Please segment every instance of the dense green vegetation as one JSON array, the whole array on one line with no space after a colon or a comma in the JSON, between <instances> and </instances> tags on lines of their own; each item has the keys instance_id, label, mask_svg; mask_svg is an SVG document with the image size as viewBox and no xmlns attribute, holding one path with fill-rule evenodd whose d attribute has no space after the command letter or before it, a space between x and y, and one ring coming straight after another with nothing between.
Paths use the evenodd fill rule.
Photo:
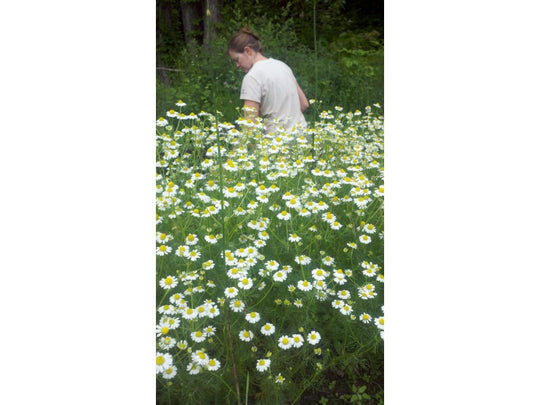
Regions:
<instances>
[{"instance_id":1,"label":"dense green vegetation","mask_svg":"<svg viewBox=\"0 0 540 405\"><path fill-rule=\"evenodd\" d=\"M177 1L169 0L158 0L157 20L157 71L156 118L163 115L179 98L187 103L193 111L223 112L225 120L233 121L238 117L239 93L243 73L237 70L227 55L227 42L240 27L247 25L260 35L263 43L265 56L283 60L291 67L308 98L319 101L306 112L306 118L313 122L320 111L338 105L349 111L376 103L383 105L383 70L384 65L383 42L382 1L374 0L339 1L321 0L295 0L271 2L241 0L233 2L223 1L220 10L220 21L215 24L216 33L207 42L203 42L202 16L195 20L194 29L190 35L196 39L188 44L182 25L182 12Z\"/></svg>"}]
</instances>

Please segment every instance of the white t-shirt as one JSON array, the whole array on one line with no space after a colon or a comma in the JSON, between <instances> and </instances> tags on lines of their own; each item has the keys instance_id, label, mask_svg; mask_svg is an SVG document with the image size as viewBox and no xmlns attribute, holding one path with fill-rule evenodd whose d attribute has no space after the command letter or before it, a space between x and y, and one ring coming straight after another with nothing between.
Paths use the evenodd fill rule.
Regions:
<instances>
[{"instance_id":1,"label":"white t-shirt","mask_svg":"<svg viewBox=\"0 0 540 405\"><path fill-rule=\"evenodd\" d=\"M267 118L266 131L268 133L274 130L276 125L274 122L275 119L279 120L279 124L286 129L290 129L297 124L307 125L301 110L299 97L296 84L296 80L290 68L284 63L273 58L269 58L255 63L244 77L242 84L240 98L243 100L250 100L260 104L260 118Z\"/></svg>"}]
</instances>

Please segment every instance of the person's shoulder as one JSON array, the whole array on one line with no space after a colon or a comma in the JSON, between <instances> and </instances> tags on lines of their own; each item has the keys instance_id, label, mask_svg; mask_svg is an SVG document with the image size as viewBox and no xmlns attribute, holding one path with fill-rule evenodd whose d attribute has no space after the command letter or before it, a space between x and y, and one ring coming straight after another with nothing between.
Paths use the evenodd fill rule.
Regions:
<instances>
[{"instance_id":1,"label":"person's shoulder","mask_svg":"<svg viewBox=\"0 0 540 405\"><path fill-rule=\"evenodd\" d=\"M270 58L267 60L268 64L266 65L275 69L277 68L280 69L286 70L290 70L290 67L284 62L280 60L272 58Z\"/></svg>"},{"instance_id":2,"label":"person's shoulder","mask_svg":"<svg viewBox=\"0 0 540 405\"><path fill-rule=\"evenodd\" d=\"M266 60L270 63L279 65L283 65L287 66L284 62L278 59L273 58L269 58Z\"/></svg>"}]
</instances>

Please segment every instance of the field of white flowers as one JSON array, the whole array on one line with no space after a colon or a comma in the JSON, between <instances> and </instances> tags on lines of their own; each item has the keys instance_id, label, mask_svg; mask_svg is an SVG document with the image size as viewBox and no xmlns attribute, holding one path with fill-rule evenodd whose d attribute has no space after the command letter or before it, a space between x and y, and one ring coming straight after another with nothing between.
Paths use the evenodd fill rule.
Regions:
<instances>
[{"instance_id":1,"label":"field of white flowers","mask_svg":"<svg viewBox=\"0 0 540 405\"><path fill-rule=\"evenodd\" d=\"M185 112L185 104L179 100L176 110L170 110L157 121L156 277L157 295L156 336L157 401L164 404L251 403L272 404L301 403L316 386L329 385L327 370L352 366L383 350L384 326L384 214L384 121L378 104L366 107L363 111L345 112L340 107L320 112L318 121L307 127L265 135L262 121L239 119L234 123L222 122L219 114Z\"/></svg>"}]
</instances>

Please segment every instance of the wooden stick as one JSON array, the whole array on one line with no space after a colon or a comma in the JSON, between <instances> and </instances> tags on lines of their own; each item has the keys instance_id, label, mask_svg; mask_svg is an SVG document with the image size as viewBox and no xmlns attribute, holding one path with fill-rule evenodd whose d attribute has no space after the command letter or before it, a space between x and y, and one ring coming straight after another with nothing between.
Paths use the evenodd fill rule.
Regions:
<instances>
[{"instance_id":1,"label":"wooden stick","mask_svg":"<svg viewBox=\"0 0 540 405\"><path fill-rule=\"evenodd\" d=\"M156 67L156 70L161 70L170 71L179 72L182 70L178 69L175 69L163 67Z\"/></svg>"}]
</instances>

